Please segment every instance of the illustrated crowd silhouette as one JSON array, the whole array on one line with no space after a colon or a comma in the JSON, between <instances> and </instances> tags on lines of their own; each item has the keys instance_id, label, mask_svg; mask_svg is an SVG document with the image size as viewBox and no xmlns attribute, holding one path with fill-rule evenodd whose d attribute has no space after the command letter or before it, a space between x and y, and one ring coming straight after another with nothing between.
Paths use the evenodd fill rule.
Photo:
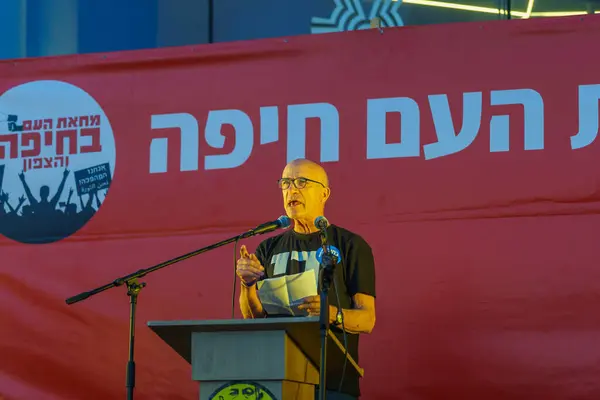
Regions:
<instances>
[{"instance_id":1,"label":"illustrated crowd silhouette","mask_svg":"<svg viewBox=\"0 0 600 400\"><path fill-rule=\"evenodd\" d=\"M95 213L101 204L99 192L106 194L108 187L97 190L93 190L88 193L79 196L79 204L72 202L75 189L69 188L68 196L65 202L59 202L69 175L70 171L66 168L62 174L62 180L58 188L51 198L51 187L44 184L39 189L39 193L36 198L26 180L24 171L18 174L26 195L20 195L16 207L11 202L11 193L4 191L0 191L0 233L14 240L25 243L46 243L55 241L71 235L82 227Z\"/></svg>"}]
</instances>

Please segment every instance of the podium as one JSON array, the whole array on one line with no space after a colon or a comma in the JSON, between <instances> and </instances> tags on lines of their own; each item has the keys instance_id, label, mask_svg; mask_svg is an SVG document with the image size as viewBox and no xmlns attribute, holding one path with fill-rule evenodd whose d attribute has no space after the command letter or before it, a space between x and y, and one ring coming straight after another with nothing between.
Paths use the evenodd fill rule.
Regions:
<instances>
[{"instance_id":1,"label":"podium","mask_svg":"<svg viewBox=\"0 0 600 400\"><path fill-rule=\"evenodd\" d=\"M320 346L319 317L283 317L281 318L209 320L203 321L151 321L147 323L152 330L192 366L192 379L200 383L200 400L219 400L231 398L261 398L265 400L281 400L288 399L315 400L315 386L319 384ZM342 343L329 330L327 346L327 370L342 368L345 356ZM363 376L364 372L348 354L346 378L354 375Z\"/></svg>"}]
</instances>

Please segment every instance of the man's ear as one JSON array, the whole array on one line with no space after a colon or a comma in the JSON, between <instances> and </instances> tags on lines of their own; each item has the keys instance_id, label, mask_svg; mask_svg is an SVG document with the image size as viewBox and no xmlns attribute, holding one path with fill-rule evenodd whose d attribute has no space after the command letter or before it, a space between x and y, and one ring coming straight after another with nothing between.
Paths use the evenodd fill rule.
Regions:
<instances>
[{"instance_id":1,"label":"man's ear","mask_svg":"<svg viewBox=\"0 0 600 400\"><path fill-rule=\"evenodd\" d=\"M324 188L324 189L322 193L322 202L325 203L329 198L331 194L331 189L329 188Z\"/></svg>"}]
</instances>

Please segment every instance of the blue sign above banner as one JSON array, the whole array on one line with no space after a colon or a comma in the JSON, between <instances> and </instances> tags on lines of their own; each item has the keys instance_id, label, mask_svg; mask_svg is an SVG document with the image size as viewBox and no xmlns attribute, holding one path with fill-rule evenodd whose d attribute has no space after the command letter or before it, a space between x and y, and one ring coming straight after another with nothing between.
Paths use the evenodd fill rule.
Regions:
<instances>
[{"instance_id":1,"label":"blue sign above banner","mask_svg":"<svg viewBox=\"0 0 600 400\"><path fill-rule=\"evenodd\" d=\"M402 0L395 1L391 0L374 0L368 16L367 15L360 0L334 0L335 8L329 18L315 17L311 18L311 33L326 33L369 29L373 28L372 21L378 18L378 27L405 26L398 9L402 4Z\"/></svg>"}]
</instances>

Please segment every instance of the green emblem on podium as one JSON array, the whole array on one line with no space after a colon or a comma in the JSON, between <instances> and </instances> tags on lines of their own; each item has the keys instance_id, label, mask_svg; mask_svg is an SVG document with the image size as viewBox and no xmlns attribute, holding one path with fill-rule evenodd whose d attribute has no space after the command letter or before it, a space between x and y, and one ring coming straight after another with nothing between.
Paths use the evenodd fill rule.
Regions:
<instances>
[{"instance_id":1,"label":"green emblem on podium","mask_svg":"<svg viewBox=\"0 0 600 400\"><path fill-rule=\"evenodd\" d=\"M249 382L241 382L233 382L227 383L217 389L210 395L209 400L278 400L270 391L263 386L255 382L247 381Z\"/></svg>"}]
</instances>

